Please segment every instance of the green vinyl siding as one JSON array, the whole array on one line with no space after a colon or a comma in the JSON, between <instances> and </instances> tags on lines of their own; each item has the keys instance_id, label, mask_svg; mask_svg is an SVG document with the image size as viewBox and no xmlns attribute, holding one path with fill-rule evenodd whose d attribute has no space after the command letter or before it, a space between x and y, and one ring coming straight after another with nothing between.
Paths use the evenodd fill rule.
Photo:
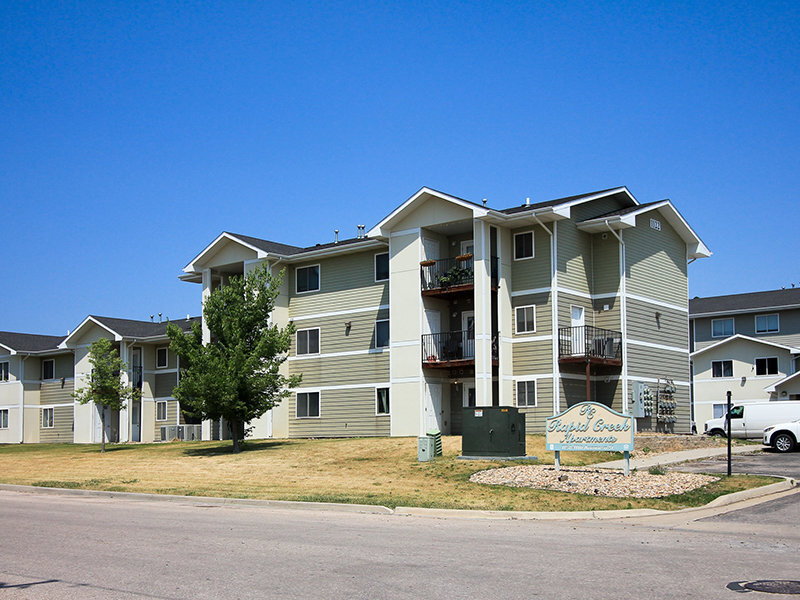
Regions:
<instances>
[{"instance_id":1,"label":"green vinyl siding","mask_svg":"<svg viewBox=\"0 0 800 600\"><path fill-rule=\"evenodd\" d=\"M620 293L620 285L619 241L610 233L596 234L592 236L592 294ZM602 239L604 234L607 239Z\"/></svg>"},{"instance_id":2,"label":"green vinyl siding","mask_svg":"<svg viewBox=\"0 0 800 600\"><path fill-rule=\"evenodd\" d=\"M626 247L627 293L633 294L688 308L688 289L686 244L663 217L656 210L637 217L636 227L624 230L623 237ZM661 222L661 230L657 231L649 226L651 217Z\"/></svg>"},{"instance_id":3,"label":"green vinyl siding","mask_svg":"<svg viewBox=\"0 0 800 600\"><path fill-rule=\"evenodd\" d=\"M515 376L534 374L553 373L553 352L551 340L539 340L528 342L520 342L513 344L513 372Z\"/></svg>"},{"instance_id":4,"label":"green vinyl siding","mask_svg":"<svg viewBox=\"0 0 800 600\"><path fill-rule=\"evenodd\" d=\"M537 400L537 407L519 407L519 412L525 415L526 429L526 434L543 434L545 430L545 419L553 415L553 404L552 400L553 394L552 377L538 379L536 388ZM515 380L513 393L514 397L514 405L517 405L516 396L516 382Z\"/></svg>"},{"instance_id":5,"label":"green vinyl siding","mask_svg":"<svg viewBox=\"0 0 800 600\"><path fill-rule=\"evenodd\" d=\"M576 224L572 221L561 221L557 223L558 250L557 254L558 264L558 284L560 288L565 288L589 294L591 290L592 274L592 263L591 259L592 245L592 236L578 230Z\"/></svg>"},{"instance_id":6,"label":"green vinyl siding","mask_svg":"<svg viewBox=\"0 0 800 600\"><path fill-rule=\"evenodd\" d=\"M365 308L389 304L388 281L374 282L374 255L389 250L373 249L369 251L304 263L290 269L289 280L290 297L289 302L289 318L293 317L352 309ZM295 290L295 269L315 264L320 264L320 291L297 294Z\"/></svg>"},{"instance_id":7,"label":"green vinyl siding","mask_svg":"<svg viewBox=\"0 0 800 600\"><path fill-rule=\"evenodd\" d=\"M167 400L167 421L155 421L154 434L155 441L161 441L161 426L172 425L178 424L178 401L174 400ZM149 402L144 405L150 404L152 407L154 419L157 417L157 402Z\"/></svg>"},{"instance_id":8,"label":"green vinyl siding","mask_svg":"<svg viewBox=\"0 0 800 600\"><path fill-rule=\"evenodd\" d=\"M301 386L306 387L359 384L367 382L387 382L389 378L389 351L347 356L337 356L289 361L289 374L302 374L303 378Z\"/></svg>"},{"instance_id":9,"label":"green vinyl siding","mask_svg":"<svg viewBox=\"0 0 800 600\"><path fill-rule=\"evenodd\" d=\"M571 294L564 292L560 292L558 298L558 327L571 327L571 306L580 306L584 307L584 317L585 325L594 325L594 313L591 299Z\"/></svg>"},{"instance_id":10,"label":"green vinyl siding","mask_svg":"<svg viewBox=\"0 0 800 600\"><path fill-rule=\"evenodd\" d=\"M54 427L50 428L41 428L41 409L39 416L39 443L71 443L74 439L73 429L74 415L74 410L73 406L53 406L54 416L53 421Z\"/></svg>"},{"instance_id":11,"label":"green vinyl siding","mask_svg":"<svg viewBox=\"0 0 800 600\"><path fill-rule=\"evenodd\" d=\"M362 312L311 319L300 319L295 321L296 330L302 330L319 328L319 335L320 353L324 354L353 351L375 349L375 343L374 334L376 321L389 319L389 309L384 309L366 312ZM292 336L289 357L297 356L297 334ZM341 310L345 310L344 306Z\"/></svg>"},{"instance_id":12,"label":"green vinyl siding","mask_svg":"<svg viewBox=\"0 0 800 600\"><path fill-rule=\"evenodd\" d=\"M622 413L622 380L617 376L611 376L605 381L606 377L593 374L590 380L591 394L591 401L598 402L607 406ZM586 400L586 379L580 374L576 373L568 377L561 376L561 411Z\"/></svg>"},{"instance_id":13,"label":"green vinyl siding","mask_svg":"<svg viewBox=\"0 0 800 600\"><path fill-rule=\"evenodd\" d=\"M621 304L619 296L612 298L607 298L597 299L592 302L594 310L593 321L594 326L597 327L614 331L621 332ZM609 310L604 310L607 305Z\"/></svg>"},{"instance_id":14,"label":"green vinyl siding","mask_svg":"<svg viewBox=\"0 0 800 600\"><path fill-rule=\"evenodd\" d=\"M173 394L173 390L177 384L177 373L156 373L154 379L154 397L161 398L171 397Z\"/></svg>"},{"instance_id":15,"label":"green vinyl siding","mask_svg":"<svg viewBox=\"0 0 800 600\"><path fill-rule=\"evenodd\" d=\"M40 388L40 404L45 405L71 403L73 402L72 394L74 390L73 384L74 380L66 378L63 384L59 381L43 382Z\"/></svg>"},{"instance_id":16,"label":"green vinyl siding","mask_svg":"<svg viewBox=\"0 0 800 600\"><path fill-rule=\"evenodd\" d=\"M550 236L541 226L531 226L512 230L511 235L512 242L511 249L512 255L510 263L511 267L511 291L516 291L532 289L549 288L551 283ZM534 258L525 260L513 260L513 234L523 232L533 231L534 245Z\"/></svg>"},{"instance_id":17,"label":"green vinyl siding","mask_svg":"<svg viewBox=\"0 0 800 600\"><path fill-rule=\"evenodd\" d=\"M666 346L688 349L688 333L689 329L688 316L686 312L675 310L629 298L627 304L627 331L629 339L654 343Z\"/></svg>"},{"instance_id":18,"label":"green vinyl siding","mask_svg":"<svg viewBox=\"0 0 800 600\"><path fill-rule=\"evenodd\" d=\"M548 293L543 293L530 295L518 296L512 298L512 329L516 338L516 307L535 305L536 331L532 333L523 333L518 335L550 335L552 328L552 305L549 291Z\"/></svg>"},{"instance_id":19,"label":"green vinyl siding","mask_svg":"<svg viewBox=\"0 0 800 600\"><path fill-rule=\"evenodd\" d=\"M677 385L673 396L676 406L674 415L677 419L676 424L669 426L668 431L673 433L684 434L691 433L691 414L690 409L689 386ZM655 415L648 417L636 419L637 431L664 431L663 425L658 423ZM646 382L653 394L655 400L657 384L653 382ZM629 381L629 393L632 398L633 392L633 382L637 379L632 377Z\"/></svg>"},{"instance_id":20,"label":"green vinyl siding","mask_svg":"<svg viewBox=\"0 0 800 600\"><path fill-rule=\"evenodd\" d=\"M289 437L339 437L390 436L390 415L375 415L375 387L365 387L361 388L340 390L320 390L320 416L311 418L296 418L296 393L292 393L286 400L289 411Z\"/></svg>"},{"instance_id":21,"label":"green vinyl siding","mask_svg":"<svg viewBox=\"0 0 800 600\"><path fill-rule=\"evenodd\" d=\"M669 378L677 382L689 382L689 357L688 352L679 352L641 346L629 343L627 350L628 362L628 374L630 378L644 377L650 379Z\"/></svg>"}]
</instances>

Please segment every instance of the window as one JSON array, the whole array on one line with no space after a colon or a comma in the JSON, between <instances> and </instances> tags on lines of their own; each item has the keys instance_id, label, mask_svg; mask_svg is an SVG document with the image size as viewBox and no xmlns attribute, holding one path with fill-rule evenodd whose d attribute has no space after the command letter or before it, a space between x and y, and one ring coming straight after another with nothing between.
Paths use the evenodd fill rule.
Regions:
<instances>
[{"instance_id":1,"label":"window","mask_svg":"<svg viewBox=\"0 0 800 600\"><path fill-rule=\"evenodd\" d=\"M54 359L46 359L42 361L42 380L49 380L55 378L55 368Z\"/></svg>"},{"instance_id":2,"label":"window","mask_svg":"<svg viewBox=\"0 0 800 600\"><path fill-rule=\"evenodd\" d=\"M389 253L384 253L375 255L375 281L384 281L389 279Z\"/></svg>"},{"instance_id":3,"label":"window","mask_svg":"<svg viewBox=\"0 0 800 600\"><path fill-rule=\"evenodd\" d=\"M514 259L519 260L533 258L534 254L533 241L533 232L518 233L514 235Z\"/></svg>"},{"instance_id":4,"label":"window","mask_svg":"<svg viewBox=\"0 0 800 600\"><path fill-rule=\"evenodd\" d=\"M296 414L297 418L301 418L320 417L320 397L319 392L305 392L303 393L297 393L297 399Z\"/></svg>"},{"instance_id":5,"label":"window","mask_svg":"<svg viewBox=\"0 0 800 600\"><path fill-rule=\"evenodd\" d=\"M8 429L8 415L9 413L8 409L0 409L0 429Z\"/></svg>"},{"instance_id":6,"label":"window","mask_svg":"<svg viewBox=\"0 0 800 600\"><path fill-rule=\"evenodd\" d=\"M0 381L9 381L9 361L5 361L0 363Z\"/></svg>"},{"instance_id":7,"label":"window","mask_svg":"<svg viewBox=\"0 0 800 600\"><path fill-rule=\"evenodd\" d=\"M733 377L732 360L721 360L719 361L712 361L712 377L716 378L727 377Z\"/></svg>"},{"instance_id":8,"label":"window","mask_svg":"<svg viewBox=\"0 0 800 600\"><path fill-rule=\"evenodd\" d=\"M167 401L156 401L156 421L166 421L168 417L167 416Z\"/></svg>"},{"instance_id":9,"label":"window","mask_svg":"<svg viewBox=\"0 0 800 600\"><path fill-rule=\"evenodd\" d=\"M713 404L713 418L722 418L725 414L726 404Z\"/></svg>"},{"instance_id":10,"label":"window","mask_svg":"<svg viewBox=\"0 0 800 600\"><path fill-rule=\"evenodd\" d=\"M712 337L728 337L734 335L734 318L726 318L722 319L712 319Z\"/></svg>"},{"instance_id":11,"label":"window","mask_svg":"<svg viewBox=\"0 0 800 600\"><path fill-rule=\"evenodd\" d=\"M755 358L755 365L756 375L778 375L778 357L767 357L765 358Z\"/></svg>"},{"instance_id":12,"label":"window","mask_svg":"<svg viewBox=\"0 0 800 600\"><path fill-rule=\"evenodd\" d=\"M375 348L381 348L388 347L390 343L389 330L389 320L378 320L375 324Z\"/></svg>"},{"instance_id":13,"label":"window","mask_svg":"<svg viewBox=\"0 0 800 600\"><path fill-rule=\"evenodd\" d=\"M320 331L318 327L313 329L299 330L296 332L297 349L296 355L318 354L320 350L319 341Z\"/></svg>"},{"instance_id":14,"label":"window","mask_svg":"<svg viewBox=\"0 0 800 600\"><path fill-rule=\"evenodd\" d=\"M296 271L296 292L301 293L320 290L320 269L319 265L313 265L313 266L297 268Z\"/></svg>"},{"instance_id":15,"label":"window","mask_svg":"<svg viewBox=\"0 0 800 600\"><path fill-rule=\"evenodd\" d=\"M376 388L376 415L386 415L390 414L389 393L389 388Z\"/></svg>"},{"instance_id":16,"label":"window","mask_svg":"<svg viewBox=\"0 0 800 600\"><path fill-rule=\"evenodd\" d=\"M731 419L740 419L744 417L744 406L735 406L731 408L729 415Z\"/></svg>"},{"instance_id":17,"label":"window","mask_svg":"<svg viewBox=\"0 0 800 600\"><path fill-rule=\"evenodd\" d=\"M42 408L42 428L54 428L54 408Z\"/></svg>"},{"instance_id":18,"label":"window","mask_svg":"<svg viewBox=\"0 0 800 600\"><path fill-rule=\"evenodd\" d=\"M166 368L168 365L168 347L161 347L156 349L156 368Z\"/></svg>"},{"instance_id":19,"label":"window","mask_svg":"<svg viewBox=\"0 0 800 600\"><path fill-rule=\"evenodd\" d=\"M529 306L520 306L515 309L516 319L516 333L521 333L536 332L535 306L531 305Z\"/></svg>"},{"instance_id":20,"label":"window","mask_svg":"<svg viewBox=\"0 0 800 600\"><path fill-rule=\"evenodd\" d=\"M771 314L767 315L757 315L755 318L755 331L757 334L770 333L775 333L779 332L779 318L778 314Z\"/></svg>"},{"instance_id":21,"label":"window","mask_svg":"<svg viewBox=\"0 0 800 600\"><path fill-rule=\"evenodd\" d=\"M530 381L517 381L517 406L522 407L536 407L536 383L535 379Z\"/></svg>"}]
</instances>

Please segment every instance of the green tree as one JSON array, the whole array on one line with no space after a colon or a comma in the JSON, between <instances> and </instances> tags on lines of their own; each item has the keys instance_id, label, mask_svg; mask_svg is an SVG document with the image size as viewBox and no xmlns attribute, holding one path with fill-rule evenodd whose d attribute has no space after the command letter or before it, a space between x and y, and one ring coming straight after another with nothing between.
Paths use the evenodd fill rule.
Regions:
<instances>
[{"instance_id":1,"label":"green tree","mask_svg":"<svg viewBox=\"0 0 800 600\"><path fill-rule=\"evenodd\" d=\"M211 343L203 345L200 323L193 323L191 332L185 333L172 323L167 326L171 349L181 357L181 377L173 395L195 415L212 420L223 418L230 424L234 452L238 454L245 424L261 416L280 402L301 380L301 376L283 376L279 371L280 365L286 360L294 328L292 324L280 329L270 319L283 278L283 272L277 277L272 276L264 264L244 277L233 276L226 285L212 292L203 303L203 313L211 335Z\"/></svg>"},{"instance_id":2,"label":"green tree","mask_svg":"<svg viewBox=\"0 0 800 600\"><path fill-rule=\"evenodd\" d=\"M115 410L120 410L124 408L127 401L139 399L141 395L140 390L123 384L120 378L120 372L127 370L126 364L120 358L116 349L108 338L101 338L89 345L89 361L92 366L92 373L88 385L71 394L81 404L92 402L100 409L102 426L101 445L101 452L105 451L106 409Z\"/></svg>"}]
</instances>

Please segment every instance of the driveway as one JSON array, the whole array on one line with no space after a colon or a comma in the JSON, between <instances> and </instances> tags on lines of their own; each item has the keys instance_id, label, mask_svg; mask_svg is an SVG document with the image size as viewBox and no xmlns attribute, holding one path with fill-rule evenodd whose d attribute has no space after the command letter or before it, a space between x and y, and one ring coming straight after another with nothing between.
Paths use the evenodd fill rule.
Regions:
<instances>
[{"instance_id":1,"label":"driveway","mask_svg":"<svg viewBox=\"0 0 800 600\"><path fill-rule=\"evenodd\" d=\"M732 459L732 474L743 474L783 476L800 479L800 450L788 453L780 453L771 448L759 449L755 446L753 453L734 455ZM690 472L713 473L727 473L727 456L721 456L688 463L684 463L670 467L671 470Z\"/></svg>"}]
</instances>

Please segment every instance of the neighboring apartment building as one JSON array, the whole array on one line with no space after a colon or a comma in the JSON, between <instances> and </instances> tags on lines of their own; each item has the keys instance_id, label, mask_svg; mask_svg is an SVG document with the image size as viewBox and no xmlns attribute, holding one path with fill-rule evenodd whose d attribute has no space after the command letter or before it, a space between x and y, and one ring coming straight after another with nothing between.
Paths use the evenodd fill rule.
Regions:
<instances>
[{"instance_id":1,"label":"neighboring apartment building","mask_svg":"<svg viewBox=\"0 0 800 600\"><path fill-rule=\"evenodd\" d=\"M58 347L65 337L8 332L0 332L0 443L72 442L73 436L73 357L71 351Z\"/></svg>"},{"instance_id":2,"label":"neighboring apartment building","mask_svg":"<svg viewBox=\"0 0 800 600\"><path fill-rule=\"evenodd\" d=\"M800 400L800 378L798 374L800 355L800 287L780 290L691 299L690 304L690 328L693 374L693 401L694 415L699 431L706 420L723 416L725 408L727 391L732 391L732 401L737 404L769 400Z\"/></svg>"},{"instance_id":3,"label":"neighboring apartment building","mask_svg":"<svg viewBox=\"0 0 800 600\"><path fill-rule=\"evenodd\" d=\"M287 271L272 319L279 325L292 322L298 330L283 372L303 374L302 385L258 423L255 437L360 436L414 436L433 429L458 434L464 406L517 406L525 413L529 432L543 432L545 418L587 398L626 413L632 406L634 389L660 387L672 406L669 417L657 421L655 413L636 420L638 428L690 432L687 262L711 254L669 200L640 204L625 187L496 210L424 187L366 233L360 225L358 237L310 247L300 247L224 232L185 267L181 280L202 284L203 298L234 275L245 274L263 262L275 273Z\"/></svg>"}]
</instances>

